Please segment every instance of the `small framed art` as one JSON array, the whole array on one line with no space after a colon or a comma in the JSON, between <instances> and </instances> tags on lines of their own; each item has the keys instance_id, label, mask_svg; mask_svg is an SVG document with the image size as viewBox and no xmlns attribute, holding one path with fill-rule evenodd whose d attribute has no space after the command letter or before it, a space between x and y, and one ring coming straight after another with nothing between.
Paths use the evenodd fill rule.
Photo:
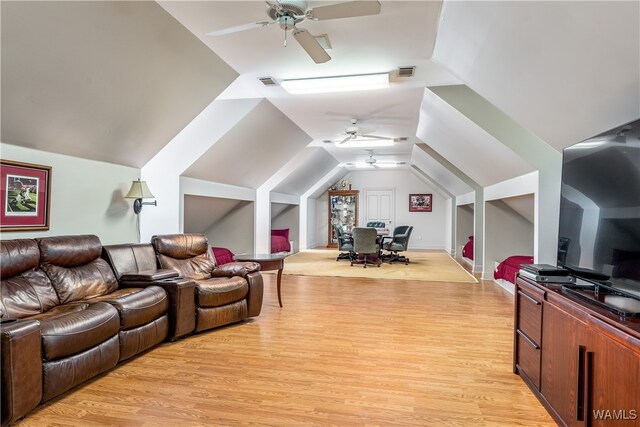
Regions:
<instances>
[{"instance_id":1,"label":"small framed art","mask_svg":"<svg viewBox=\"0 0 640 427\"><path fill-rule=\"evenodd\" d=\"M432 212L432 194L409 194L409 212Z\"/></svg>"},{"instance_id":2,"label":"small framed art","mask_svg":"<svg viewBox=\"0 0 640 427\"><path fill-rule=\"evenodd\" d=\"M0 222L0 231L4 232L13 231L49 230L50 203L51 167L47 166L10 161L6 160L0 160L0 199L1 203Z\"/></svg>"}]
</instances>

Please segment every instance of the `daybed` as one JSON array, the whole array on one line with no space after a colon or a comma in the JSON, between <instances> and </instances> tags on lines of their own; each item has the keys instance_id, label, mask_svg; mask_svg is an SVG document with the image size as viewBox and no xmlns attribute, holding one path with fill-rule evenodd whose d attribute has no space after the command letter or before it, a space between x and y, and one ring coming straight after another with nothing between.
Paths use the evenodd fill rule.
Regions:
<instances>
[{"instance_id":1,"label":"daybed","mask_svg":"<svg viewBox=\"0 0 640 427\"><path fill-rule=\"evenodd\" d=\"M531 256L510 256L500 263L499 263L494 272L494 279L502 279L515 284L515 277L519 270L522 264L531 264L534 262L534 258Z\"/></svg>"},{"instance_id":2,"label":"daybed","mask_svg":"<svg viewBox=\"0 0 640 427\"><path fill-rule=\"evenodd\" d=\"M289 240L289 228L285 229L271 229L271 253L286 252L290 252L291 248Z\"/></svg>"},{"instance_id":3,"label":"daybed","mask_svg":"<svg viewBox=\"0 0 640 427\"><path fill-rule=\"evenodd\" d=\"M462 256L467 259L472 260L474 259L474 237L472 234L470 237L469 235L469 239L467 242L464 246L462 252Z\"/></svg>"},{"instance_id":4,"label":"daybed","mask_svg":"<svg viewBox=\"0 0 640 427\"><path fill-rule=\"evenodd\" d=\"M226 269L208 265L206 274L220 279L206 287L209 293L203 295L201 284L191 279L178 277L178 270L184 273L187 269L159 269L157 259L165 255L156 253L152 245L119 245L103 247L95 235L6 240L0 242L1 390L1 422L3 426L16 421L42 403L114 367L118 363L147 350L167 339L172 340L207 328L237 321L259 314L262 300L262 279L255 265L237 263ZM206 237L199 236L192 238L173 239L172 251L186 259L206 245ZM207 306L220 305L231 293L236 306L247 306L231 315L225 308L202 311L203 300L208 300Z\"/></svg>"}]
</instances>

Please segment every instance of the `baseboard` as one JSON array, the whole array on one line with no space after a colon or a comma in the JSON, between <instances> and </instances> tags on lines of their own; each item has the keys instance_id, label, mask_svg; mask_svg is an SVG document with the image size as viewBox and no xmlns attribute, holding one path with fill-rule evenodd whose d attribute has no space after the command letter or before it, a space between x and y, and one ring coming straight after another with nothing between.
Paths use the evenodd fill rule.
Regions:
<instances>
[{"instance_id":1,"label":"baseboard","mask_svg":"<svg viewBox=\"0 0 640 427\"><path fill-rule=\"evenodd\" d=\"M503 279L493 279L494 283L495 283L499 286L504 289L511 294L514 295L515 291L515 285Z\"/></svg>"},{"instance_id":2,"label":"baseboard","mask_svg":"<svg viewBox=\"0 0 640 427\"><path fill-rule=\"evenodd\" d=\"M449 251L445 250L447 249L442 246L432 245L415 245L411 244L413 245L409 245L408 250L410 251L415 249L418 250L426 249L427 250L439 250L444 251L448 253Z\"/></svg>"}]
</instances>

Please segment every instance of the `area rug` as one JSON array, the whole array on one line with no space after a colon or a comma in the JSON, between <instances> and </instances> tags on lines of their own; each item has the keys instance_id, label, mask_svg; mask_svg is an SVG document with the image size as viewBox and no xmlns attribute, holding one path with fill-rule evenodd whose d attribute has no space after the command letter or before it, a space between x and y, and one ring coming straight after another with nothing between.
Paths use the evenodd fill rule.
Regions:
<instances>
[{"instance_id":1,"label":"area rug","mask_svg":"<svg viewBox=\"0 0 640 427\"><path fill-rule=\"evenodd\" d=\"M448 254L439 252L405 252L410 260L410 264L398 263L383 263L381 267L369 266L364 269L362 265L355 264L351 267L348 260L336 261L337 250L320 250L316 249L299 252L286 258L283 273L289 275L324 276L387 279L426 281L473 283L479 282L465 270Z\"/></svg>"}]
</instances>

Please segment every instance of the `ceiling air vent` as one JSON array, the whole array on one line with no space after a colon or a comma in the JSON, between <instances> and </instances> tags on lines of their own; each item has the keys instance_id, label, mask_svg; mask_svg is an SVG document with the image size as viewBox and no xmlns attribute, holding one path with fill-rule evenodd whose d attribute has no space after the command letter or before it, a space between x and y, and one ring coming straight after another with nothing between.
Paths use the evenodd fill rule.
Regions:
<instances>
[{"instance_id":1,"label":"ceiling air vent","mask_svg":"<svg viewBox=\"0 0 640 427\"><path fill-rule=\"evenodd\" d=\"M415 74L415 66L410 66L412 67L399 67L398 72L398 77L413 77Z\"/></svg>"},{"instance_id":2,"label":"ceiling air vent","mask_svg":"<svg viewBox=\"0 0 640 427\"><path fill-rule=\"evenodd\" d=\"M396 137L398 138L394 138L394 142L404 142L408 140L408 137Z\"/></svg>"},{"instance_id":3,"label":"ceiling air vent","mask_svg":"<svg viewBox=\"0 0 640 427\"><path fill-rule=\"evenodd\" d=\"M278 86L277 82L271 77L263 77L261 78L257 78L266 86Z\"/></svg>"}]
</instances>

